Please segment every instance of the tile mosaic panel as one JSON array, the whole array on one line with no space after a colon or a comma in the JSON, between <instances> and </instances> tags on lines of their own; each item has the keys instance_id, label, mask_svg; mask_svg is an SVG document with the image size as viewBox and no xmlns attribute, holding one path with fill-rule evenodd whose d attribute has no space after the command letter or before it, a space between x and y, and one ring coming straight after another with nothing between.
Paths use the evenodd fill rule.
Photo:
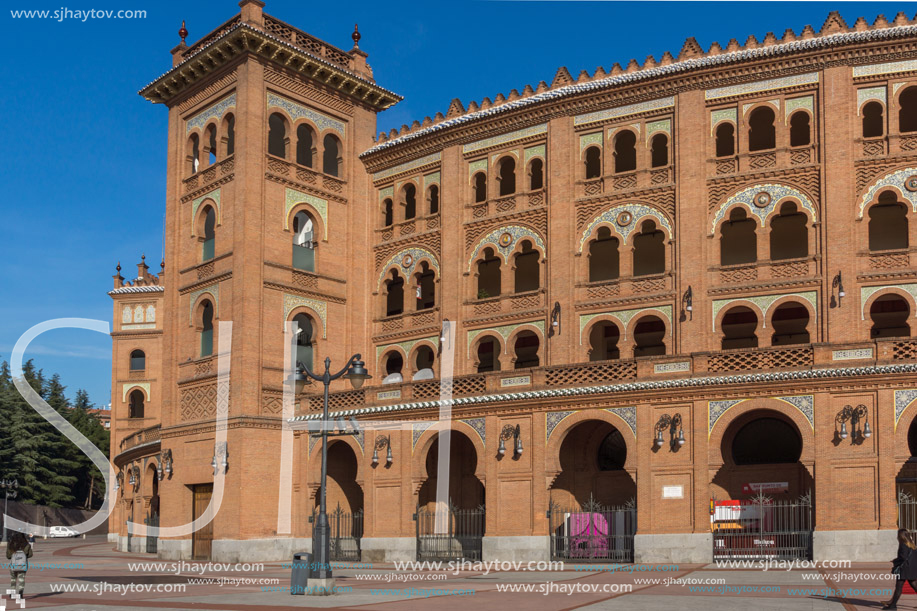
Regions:
<instances>
[{"instance_id":1,"label":"tile mosaic panel","mask_svg":"<svg viewBox=\"0 0 917 611\"><path fill-rule=\"evenodd\" d=\"M736 125L737 123L737 108L733 107L734 108L727 108L715 110L711 112L711 135L713 135L716 127L721 121L729 121Z\"/></svg>"},{"instance_id":2,"label":"tile mosaic panel","mask_svg":"<svg viewBox=\"0 0 917 611\"><path fill-rule=\"evenodd\" d=\"M415 160L398 165L393 167L373 174L372 179L374 182L433 163L441 161L441 153L437 152Z\"/></svg>"},{"instance_id":3,"label":"tile mosaic panel","mask_svg":"<svg viewBox=\"0 0 917 611\"><path fill-rule=\"evenodd\" d=\"M319 132L323 132L329 129L335 131L343 138L346 134L346 123L307 107L299 103L280 96L273 93L267 93L267 108L279 108L285 111L286 113L293 122L304 118L310 121L318 128Z\"/></svg>"},{"instance_id":4,"label":"tile mosaic panel","mask_svg":"<svg viewBox=\"0 0 917 611\"><path fill-rule=\"evenodd\" d=\"M327 303L323 301L317 300L294 294L284 293L283 298L284 311L283 320L288 320L290 314L295 308L304 307L311 309L318 315L322 323L323 340L327 338Z\"/></svg>"},{"instance_id":5,"label":"tile mosaic panel","mask_svg":"<svg viewBox=\"0 0 917 611\"><path fill-rule=\"evenodd\" d=\"M414 347L421 342L428 342L432 343L434 347L438 348L439 344L439 335L427 337L399 342L380 345L376 347L376 359L378 364L379 358L384 351L392 347L397 347L401 349L407 357L409 356Z\"/></svg>"},{"instance_id":6,"label":"tile mosaic panel","mask_svg":"<svg viewBox=\"0 0 917 611\"><path fill-rule=\"evenodd\" d=\"M648 144L655 133L663 132L671 137L671 119L664 119L657 121L646 123L646 141Z\"/></svg>"},{"instance_id":7,"label":"tile mosaic panel","mask_svg":"<svg viewBox=\"0 0 917 611\"><path fill-rule=\"evenodd\" d=\"M542 124L481 140L463 145L463 153L465 154L495 146L505 144L541 134L547 134L547 123Z\"/></svg>"},{"instance_id":8,"label":"tile mosaic panel","mask_svg":"<svg viewBox=\"0 0 917 611\"><path fill-rule=\"evenodd\" d=\"M817 84L819 81L819 73L814 72L803 74L748 83L717 88L709 89L705 91L705 99L710 100L753 93L769 91L785 88L811 84Z\"/></svg>"},{"instance_id":9,"label":"tile mosaic panel","mask_svg":"<svg viewBox=\"0 0 917 611\"><path fill-rule=\"evenodd\" d=\"M615 414L622 418L627 424L636 439L636 406L628 406L630 407L607 408L605 411Z\"/></svg>"},{"instance_id":10,"label":"tile mosaic panel","mask_svg":"<svg viewBox=\"0 0 917 611\"><path fill-rule=\"evenodd\" d=\"M786 100L785 111L785 124L788 124L790 115L797 110L801 109L808 110L810 114L814 117L814 96L802 96L804 97L794 98Z\"/></svg>"},{"instance_id":11,"label":"tile mosaic panel","mask_svg":"<svg viewBox=\"0 0 917 611\"><path fill-rule=\"evenodd\" d=\"M672 305L663 305L663 306L644 308L639 308L615 311L601 312L590 314L580 315L579 321L580 329L580 346L583 342L583 332L592 320L601 316L609 316L616 320L619 324L619 330L623 339L626 339L628 326L633 319L645 313L660 314L668 321L667 328L671 337L673 331L672 318Z\"/></svg>"},{"instance_id":12,"label":"tile mosaic panel","mask_svg":"<svg viewBox=\"0 0 917 611\"><path fill-rule=\"evenodd\" d=\"M894 393L895 415L895 431L896 429L901 416L910 404L917 400L917 389L906 389L904 390L896 390Z\"/></svg>"},{"instance_id":13,"label":"tile mosaic panel","mask_svg":"<svg viewBox=\"0 0 917 611\"><path fill-rule=\"evenodd\" d=\"M468 331L468 337L467 344L470 357L470 350L474 340L477 336L487 333L495 333L500 335L503 339L505 343L515 330L525 326L532 326L539 330L543 338L545 327L545 320L538 320L502 326L483 329L479 329Z\"/></svg>"},{"instance_id":14,"label":"tile mosaic panel","mask_svg":"<svg viewBox=\"0 0 917 611\"><path fill-rule=\"evenodd\" d=\"M880 191L891 188L901 197L910 203L913 211L917 213L917 190L913 191L907 188L906 184L911 177L917 176L917 168L905 168L887 174L872 184L864 193L860 199L858 215L861 219L864 213L865 207L875 199Z\"/></svg>"},{"instance_id":15,"label":"tile mosaic panel","mask_svg":"<svg viewBox=\"0 0 917 611\"><path fill-rule=\"evenodd\" d=\"M857 116L861 115L862 106L869 101L878 101L885 106L887 105L887 88L884 86L880 86L876 87L857 89Z\"/></svg>"},{"instance_id":16,"label":"tile mosaic panel","mask_svg":"<svg viewBox=\"0 0 917 611\"><path fill-rule=\"evenodd\" d=\"M590 145L597 145L601 147L603 143L603 135L600 131L596 133L588 134L580 136L580 150L581 152Z\"/></svg>"},{"instance_id":17,"label":"tile mosaic panel","mask_svg":"<svg viewBox=\"0 0 917 611\"><path fill-rule=\"evenodd\" d=\"M917 301L917 284L913 283L904 284L886 285L861 287L861 320L866 320L866 314L865 306L870 297L878 292L890 289L898 289L912 296L915 301Z\"/></svg>"},{"instance_id":18,"label":"tile mosaic panel","mask_svg":"<svg viewBox=\"0 0 917 611\"><path fill-rule=\"evenodd\" d=\"M540 157L544 159L546 155L546 149L545 145L538 145L533 147L529 147L524 150L524 160L526 163L531 159L535 157Z\"/></svg>"},{"instance_id":19,"label":"tile mosaic panel","mask_svg":"<svg viewBox=\"0 0 917 611\"><path fill-rule=\"evenodd\" d=\"M658 226L664 227L668 234L668 239L674 239L674 232L671 224L667 218L655 208L641 204L624 204L612 208L603 212L597 216L586 226L581 235L578 252L583 252L584 246L595 229L600 225L608 226L612 233L621 237L621 243L626 244L630 236L642 223L648 217L652 217ZM627 224L621 224L626 220Z\"/></svg>"},{"instance_id":20,"label":"tile mosaic panel","mask_svg":"<svg viewBox=\"0 0 917 611\"><path fill-rule=\"evenodd\" d=\"M523 226L513 225L498 228L490 232L477 243L468 261L467 269L470 271L473 263L485 246L492 246L502 257L504 261L508 262L508 258L518 241L522 239L530 239L542 253L546 252L545 244L542 238L533 230ZM501 239L505 235L509 235L509 239Z\"/></svg>"},{"instance_id":21,"label":"tile mosaic panel","mask_svg":"<svg viewBox=\"0 0 917 611\"><path fill-rule=\"evenodd\" d=\"M483 158L485 159L478 160L469 164L469 177L480 171L484 171L486 174L488 167L488 162L487 158Z\"/></svg>"},{"instance_id":22,"label":"tile mosaic panel","mask_svg":"<svg viewBox=\"0 0 917 611\"><path fill-rule=\"evenodd\" d=\"M917 60L905 60L903 61L855 66L851 69L854 78L866 76L872 76L886 74L891 74L905 72L917 71Z\"/></svg>"},{"instance_id":23,"label":"tile mosaic panel","mask_svg":"<svg viewBox=\"0 0 917 611\"><path fill-rule=\"evenodd\" d=\"M545 414L546 422L546 441L549 440L552 434L560 422L567 417L575 413L574 411L559 411L557 412L549 412Z\"/></svg>"},{"instance_id":24,"label":"tile mosaic panel","mask_svg":"<svg viewBox=\"0 0 917 611\"><path fill-rule=\"evenodd\" d=\"M186 134L192 130L198 128L203 128L212 119L216 119L217 122L221 121L226 112L235 108L236 102L236 93L233 93L200 112L188 120L186 126Z\"/></svg>"},{"instance_id":25,"label":"tile mosaic panel","mask_svg":"<svg viewBox=\"0 0 917 611\"><path fill-rule=\"evenodd\" d=\"M128 391L138 388L142 389L145 393L146 399L148 401L152 400L151 393L151 383L147 382L142 382L130 383L131 382L122 384L122 402L127 400Z\"/></svg>"},{"instance_id":26,"label":"tile mosaic panel","mask_svg":"<svg viewBox=\"0 0 917 611\"><path fill-rule=\"evenodd\" d=\"M574 117L574 125L584 125L590 123L618 118L640 113L669 108L675 106L675 98L674 96L664 98L597 111L579 115Z\"/></svg>"},{"instance_id":27,"label":"tile mosaic panel","mask_svg":"<svg viewBox=\"0 0 917 611\"><path fill-rule=\"evenodd\" d=\"M405 278L409 279L416 269L420 261L424 260L429 261L432 268L439 275L440 266L437 257L430 251L424 248L418 247L411 247L402 250L392 255L388 261L383 265L376 286L381 287L382 283L392 266L397 264L400 272Z\"/></svg>"},{"instance_id":28,"label":"tile mosaic panel","mask_svg":"<svg viewBox=\"0 0 917 611\"><path fill-rule=\"evenodd\" d=\"M757 217L761 226L765 228L767 218L779 209L780 204L787 198L793 198L806 210L810 213L812 219L816 221L819 219L816 208L810 199L800 191L792 187L778 184L758 184L747 188L735 194L720 206L711 223L710 233L715 235L717 226L724 220L731 207L737 204L744 206L751 217ZM759 208L755 201L757 195L766 193L769 198L768 204Z\"/></svg>"},{"instance_id":29,"label":"tile mosaic panel","mask_svg":"<svg viewBox=\"0 0 917 611\"><path fill-rule=\"evenodd\" d=\"M324 236L326 241L329 235L328 210L328 201L324 199L289 188L285 188L285 197L284 229L288 231L290 223L290 213L294 207L302 203L306 203L312 206L320 215L324 229Z\"/></svg>"},{"instance_id":30,"label":"tile mosaic panel","mask_svg":"<svg viewBox=\"0 0 917 611\"><path fill-rule=\"evenodd\" d=\"M785 297L795 297L807 301L812 307L815 314L815 319L817 320L818 307L817 302L817 291L809 291L805 292L768 295L743 298L730 298L713 301L712 317L713 323L713 331L716 332L716 320L718 313L734 302L749 302L758 307L766 328L768 316L768 311L775 302Z\"/></svg>"},{"instance_id":31,"label":"tile mosaic panel","mask_svg":"<svg viewBox=\"0 0 917 611\"><path fill-rule=\"evenodd\" d=\"M212 297L215 317L219 318L219 284L215 284L195 290L189 294L189 323L193 325L193 311L195 303L199 297L205 293L209 293Z\"/></svg>"},{"instance_id":32,"label":"tile mosaic panel","mask_svg":"<svg viewBox=\"0 0 917 611\"><path fill-rule=\"evenodd\" d=\"M422 422L418 422L412 423L412 454L415 447L420 438L426 430L432 426L433 422L431 421L426 421Z\"/></svg>"},{"instance_id":33,"label":"tile mosaic panel","mask_svg":"<svg viewBox=\"0 0 917 611\"><path fill-rule=\"evenodd\" d=\"M482 443L486 445L485 439L486 437L485 422L485 418L475 418L473 419L464 419L460 421L466 424L472 428L478 435L481 439Z\"/></svg>"},{"instance_id":34,"label":"tile mosaic panel","mask_svg":"<svg viewBox=\"0 0 917 611\"><path fill-rule=\"evenodd\" d=\"M742 108L743 110L743 117L747 115L748 111L754 106L759 104L760 102L745 103ZM780 107L780 99L774 99L763 102L775 107L775 109L779 111Z\"/></svg>"},{"instance_id":35,"label":"tile mosaic panel","mask_svg":"<svg viewBox=\"0 0 917 611\"><path fill-rule=\"evenodd\" d=\"M439 171L432 173L424 176L424 189L428 188L430 185L435 184L439 185L441 181L441 174Z\"/></svg>"},{"instance_id":36,"label":"tile mosaic panel","mask_svg":"<svg viewBox=\"0 0 917 611\"><path fill-rule=\"evenodd\" d=\"M191 236L194 237L194 225L198 210L203 202L208 199L212 200L214 202L217 219L217 223L220 224L222 220L221 215L221 192L220 187L197 198L192 201L191 214Z\"/></svg>"}]
</instances>

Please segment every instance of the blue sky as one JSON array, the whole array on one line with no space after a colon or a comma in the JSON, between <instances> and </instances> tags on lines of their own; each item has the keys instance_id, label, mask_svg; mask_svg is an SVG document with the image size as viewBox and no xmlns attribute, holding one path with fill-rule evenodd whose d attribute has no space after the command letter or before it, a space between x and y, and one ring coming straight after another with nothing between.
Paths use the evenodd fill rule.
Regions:
<instances>
[{"instance_id":1,"label":"blue sky","mask_svg":"<svg viewBox=\"0 0 917 611\"><path fill-rule=\"evenodd\" d=\"M144 101L135 92L171 67L169 51L179 42L177 32L184 18L192 43L239 11L236 1L178 2L135 0L78 2L69 9L146 9L145 20L73 20L13 19L9 9L59 9L62 4L12 0L0 14L3 91L0 95L0 165L4 181L0 197L0 359L7 360L18 337L32 325L57 317L81 317L111 321L110 279L119 260L130 278L142 252L155 272L161 255L165 183L166 108ZM676 56L686 38L693 35L705 49L715 40L724 47L731 37L743 43L751 33L761 40L769 30L780 36L787 27L799 33L807 23L819 30L829 11L838 7L849 26L862 14L870 22L880 13L891 21L899 10L913 18L917 3L810 2L557 2L501 1L403 2L304 2L300 0L267 0L266 12L344 49L350 49L353 24L357 21L378 83L405 96L405 101L380 115L377 133L446 109L456 96L466 103L552 79L558 67L565 64L573 75L652 55L658 59L667 50ZM93 401L102 405L110 401L110 337L87 331L53 331L35 340L27 354L48 372L59 371L72 396L77 388L87 388Z\"/></svg>"}]
</instances>

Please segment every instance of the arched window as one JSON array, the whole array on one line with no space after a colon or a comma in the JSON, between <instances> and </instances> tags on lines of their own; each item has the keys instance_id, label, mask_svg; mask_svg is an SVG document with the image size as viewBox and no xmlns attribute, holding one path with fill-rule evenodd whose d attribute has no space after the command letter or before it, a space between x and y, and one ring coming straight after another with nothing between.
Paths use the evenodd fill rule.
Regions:
<instances>
[{"instance_id":1,"label":"arched window","mask_svg":"<svg viewBox=\"0 0 917 611\"><path fill-rule=\"evenodd\" d=\"M864 105L862 111L862 138L882 137L885 131L884 122L884 110L882 104L877 101L871 101Z\"/></svg>"},{"instance_id":2,"label":"arched window","mask_svg":"<svg viewBox=\"0 0 917 611\"><path fill-rule=\"evenodd\" d=\"M620 359L620 352L618 344L620 339L620 332L617 326L610 322L601 322L592 327L590 334L590 344L589 361L599 361L616 359Z\"/></svg>"},{"instance_id":3,"label":"arched window","mask_svg":"<svg viewBox=\"0 0 917 611\"><path fill-rule=\"evenodd\" d=\"M439 186L433 183L428 189L428 193L427 198L428 204L429 214L437 214L439 211Z\"/></svg>"},{"instance_id":4,"label":"arched window","mask_svg":"<svg viewBox=\"0 0 917 611\"><path fill-rule=\"evenodd\" d=\"M601 150L595 146L591 146L586 149L584 161L585 163L585 177L587 180L601 177L602 173Z\"/></svg>"},{"instance_id":5,"label":"arched window","mask_svg":"<svg viewBox=\"0 0 917 611\"><path fill-rule=\"evenodd\" d=\"M144 351L138 349L134 350L130 354L130 371L140 371L145 370L145 355Z\"/></svg>"},{"instance_id":6,"label":"arched window","mask_svg":"<svg viewBox=\"0 0 917 611\"><path fill-rule=\"evenodd\" d=\"M516 190L515 179L515 158L507 156L500 160L498 168L499 193L501 196L513 194Z\"/></svg>"},{"instance_id":7,"label":"arched window","mask_svg":"<svg viewBox=\"0 0 917 611\"><path fill-rule=\"evenodd\" d=\"M524 240L522 244L521 252L515 256L515 293L537 290L540 284L539 279L539 252L533 249L532 243L528 240Z\"/></svg>"},{"instance_id":8,"label":"arched window","mask_svg":"<svg viewBox=\"0 0 917 611\"><path fill-rule=\"evenodd\" d=\"M393 316L402 314L404 307L404 279L393 269L391 273L392 278L386 282L387 289L386 308L386 316Z\"/></svg>"},{"instance_id":9,"label":"arched window","mask_svg":"<svg viewBox=\"0 0 917 611\"><path fill-rule=\"evenodd\" d=\"M189 153L190 171L192 175L197 172L200 166L200 143L197 134L191 134L189 141Z\"/></svg>"},{"instance_id":10,"label":"arched window","mask_svg":"<svg viewBox=\"0 0 917 611\"><path fill-rule=\"evenodd\" d=\"M129 396L129 418L144 418L144 392L138 389L134 389Z\"/></svg>"},{"instance_id":11,"label":"arched window","mask_svg":"<svg viewBox=\"0 0 917 611\"><path fill-rule=\"evenodd\" d=\"M535 367L539 367L539 361L538 350L540 343L538 336L533 331L523 331L517 336L514 344L515 362L515 369Z\"/></svg>"},{"instance_id":12,"label":"arched window","mask_svg":"<svg viewBox=\"0 0 917 611\"><path fill-rule=\"evenodd\" d=\"M384 226L388 227L392 225L394 218L394 209L392 200L387 198L383 201L384 217Z\"/></svg>"},{"instance_id":13,"label":"arched window","mask_svg":"<svg viewBox=\"0 0 917 611\"><path fill-rule=\"evenodd\" d=\"M209 300L204 302L201 309L200 336L200 355L202 358L213 355L213 342L214 324L213 326L214 311L212 303Z\"/></svg>"},{"instance_id":14,"label":"arched window","mask_svg":"<svg viewBox=\"0 0 917 611\"><path fill-rule=\"evenodd\" d=\"M341 173L341 166L342 156L341 145L338 139L331 134L327 134L323 140L323 172L328 175L338 177Z\"/></svg>"},{"instance_id":15,"label":"arched window","mask_svg":"<svg viewBox=\"0 0 917 611\"><path fill-rule=\"evenodd\" d=\"M310 215L304 211L300 211L294 216L293 223L293 261L292 265L296 269L311 272L315 272L315 255L314 226L313 221Z\"/></svg>"},{"instance_id":16,"label":"arched window","mask_svg":"<svg viewBox=\"0 0 917 611\"><path fill-rule=\"evenodd\" d=\"M542 160L538 158L534 158L530 164L529 169L529 189L532 191L543 189L544 185L544 165Z\"/></svg>"},{"instance_id":17,"label":"arched window","mask_svg":"<svg viewBox=\"0 0 917 611\"><path fill-rule=\"evenodd\" d=\"M878 202L869 208L869 223L868 227L869 239L869 250L874 252L888 250L903 249L909 247L907 207L898 201L896 195L889 190L880 194Z\"/></svg>"},{"instance_id":18,"label":"arched window","mask_svg":"<svg viewBox=\"0 0 917 611\"><path fill-rule=\"evenodd\" d=\"M598 449L596 459L596 463L599 471L618 471L623 470L626 463L627 451L627 447L622 434L616 429L614 429L605 436Z\"/></svg>"},{"instance_id":19,"label":"arched window","mask_svg":"<svg viewBox=\"0 0 917 611\"><path fill-rule=\"evenodd\" d=\"M716 157L722 157L733 156L735 153L735 128L732 123L726 122L718 125L716 129L715 135Z\"/></svg>"},{"instance_id":20,"label":"arched window","mask_svg":"<svg viewBox=\"0 0 917 611\"><path fill-rule=\"evenodd\" d=\"M755 332L758 324L757 316L754 311L747 307L737 305L726 312L721 322L722 332L721 346L722 350L753 348L758 347L758 339Z\"/></svg>"},{"instance_id":21,"label":"arched window","mask_svg":"<svg viewBox=\"0 0 917 611\"><path fill-rule=\"evenodd\" d=\"M225 128L225 152L226 156L234 155L234 126L235 122L234 115L228 114L224 122Z\"/></svg>"},{"instance_id":22,"label":"arched window","mask_svg":"<svg viewBox=\"0 0 917 611\"><path fill-rule=\"evenodd\" d=\"M642 225L641 233L634 237L633 276L639 276L665 273L665 234L657 228L655 222L647 220Z\"/></svg>"},{"instance_id":23,"label":"arched window","mask_svg":"<svg viewBox=\"0 0 917 611\"><path fill-rule=\"evenodd\" d=\"M790 146L806 146L810 144L811 140L810 118L809 114L803 111L797 111L790 116Z\"/></svg>"},{"instance_id":24,"label":"arched window","mask_svg":"<svg viewBox=\"0 0 917 611\"><path fill-rule=\"evenodd\" d=\"M749 120L749 151L756 151L772 149L776 147L775 122L775 114L772 108L768 106L761 106L752 111Z\"/></svg>"},{"instance_id":25,"label":"arched window","mask_svg":"<svg viewBox=\"0 0 917 611\"><path fill-rule=\"evenodd\" d=\"M283 117L278 113L273 113L269 118L268 149L268 154L286 159L286 141L287 137L286 130L286 123Z\"/></svg>"},{"instance_id":26,"label":"arched window","mask_svg":"<svg viewBox=\"0 0 917 611\"><path fill-rule=\"evenodd\" d=\"M500 371L500 366L498 350L500 345L494 337L486 337L479 342L477 352L478 365L477 366L477 372L482 373L496 371Z\"/></svg>"},{"instance_id":27,"label":"arched window","mask_svg":"<svg viewBox=\"0 0 917 611\"><path fill-rule=\"evenodd\" d=\"M216 214L213 206L207 206L204 215L204 231L202 249L202 261L208 261L214 258L215 254L215 236Z\"/></svg>"},{"instance_id":28,"label":"arched window","mask_svg":"<svg viewBox=\"0 0 917 611\"><path fill-rule=\"evenodd\" d=\"M899 96L899 103L900 107L899 114L899 131L903 133L913 132L917 131L917 87L909 87Z\"/></svg>"},{"instance_id":29,"label":"arched window","mask_svg":"<svg viewBox=\"0 0 917 611\"><path fill-rule=\"evenodd\" d=\"M433 367L435 358L434 351L428 346L422 346L417 349L415 360L415 368L416 372L413 377L414 380L431 379L434 377Z\"/></svg>"},{"instance_id":30,"label":"arched window","mask_svg":"<svg viewBox=\"0 0 917 611\"><path fill-rule=\"evenodd\" d=\"M870 317L872 321L871 338L906 337L910 337L910 328L908 321L910 314L910 308L908 302L898 294L887 294L879 297L873 302L870 308Z\"/></svg>"},{"instance_id":31,"label":"arched window","mask_svg":"<svg viewBox=\"0 0 917 611\"><path fill-rule=\"evenodd\" d=\"M780 260L807 257L808 253L807 219L806 215L798 211L796 204L788 201L781 205L780 214L774 217L771 223L770 244L770 260Z\"/></svg>"},{"instance_id":32,"label":"arched window","mask_svg":"<svg viewBox=\"0 0 917 611\"><path fill-rule=\"evenodd\" d=\"M636 169L636 136L631 130L623 130L616 135L614 140L615 172L618 173L632 171Z\"/></svg>"},{"instance_id":33,"label":"arched window","mask_svg":"<svg viewBox=\"0 0 917 611\"><path fill-rule=\"evenodd\" d=\"M416 187L411 183L407 183L402 190L402 200L404 208L404 219L409 220L415 218L416 214Z\"/></svg>"},{"instance_id":34,"label":"arched window","mask_svg":"<svg viewBox=\"0 0 917 611\"><path fill-rule=\"evenodd\" d=\"M296 163L310 168L313 167L313 157L315 153L315 141L313 131L309 125L305 124L300 124L297 128Z\"/></svg>"},{"instance_id":35,"label":"arched window","mask_svg":"<svg viewBox=\"0 0 917 611\"><path fill-rule=\"evenodd\" d=\"M635 326L633 335L635 343L634 352L635 357L655 356L664 355L666 350L664 342L665 332L666 331L664 322L656 316L650 315L642 317Z\"/></svg>"},{"instance_id":36,"label":"arched window","mask_svg":"<svg viewBox=\"0 0 917 611\"><path fill-rule=\"evenodd\" d=\"M217 159L217 148L216 127L213 125L209 125L205 134L207 141L208 165L212 165L216 163Z\"/></svg>"},{"instance_id":37,"label":"arched window","mask_svg":"<svg viewBox=\"0 0 917 611\"><path fill-rule=\"evenodd\" d=\"M474 199L475 203L480 203L486 201L487 197L487 185L486 174L482 172L479 172L474 175L473 180Z\"/></svg>"},{"instance_id":38,"label":"arched window","mask_svg":"<svg viewBox=\"0 0 917 611\"><path fill-rule=\"evenodd\" d=\"M483 252L483 257L478 263L478 288L477 299L483 299L499 296L501 293L501 261L495 254L492 248L485 248Z\"/></svg>"},{"instance_id":39,"label":"arched window","mask_svg":"<svg viewBox=\"0 0 917 611\"><path fill-rule=\"evenodd\" d=\"M417 274L416 301L416 309L419 310L433 308L435 304L435 273L425 261L421 265L421 272Z\"/></svg>"},{"instance_id":40,"label":"arched window","mask_svg":"<svg viewBox=\"0 0 917 611\"><path fill-rule=\"evenodd\" d=\"M296 363L302 363L310 372L313 368L313 349L314 335L312 319L306 314L301 313L294 316L293 321L296 325L296 332L295 343L296 355L295 353Z\"/></svg>"},{"instance_id":41,"label":"arched window","mask_svg":"<svg viewBox=\"0 0 917 611\"><path fill-rule=\"evenodd\" d=\"M793 302L787 302L777 307L772 316L771 323L773 329L772 346L778 346L810 343L810 335L808 330L809 312L803 305Z\"/></svg>"},{"instance_id":42,"label":"arched window","mask_svg":"<svg viewBox=\"0 0 917 611\"><path fill-rule=\"evenodd\" d=\"M754 419L740 428L733 439L732 446L732 452L733 460L736 465L755 465L795 463L800 459L802 448L802 441L796 428L782 419L770 417Z\"/></svg>"},{"instance_id":43,"label":"arched window","mask_svg":"<svg viewBox=\"0 0 917 611\"><path fill-rule=\"evenodd\" d=\"M590 243L589 254L589 282L596 282L619 279L620 269L619 241L617 237L612 236L609 227L601 227L598 231L596 239Z\"/></svg>"},{"instance_id":44,"label":"arched window","mask_svg":"<svg viewBox=\"0 0 917 611\"><path fill-rule=\"evenodd\" d=\"M663 167L669 164L668 139L668 135L660 133L652 137L651 144L651 167Z\"/></svg>"},{"instance_id":45,"label":"arched window","mask_svg":"<svg viewBox=\"0 0 917 611\"><path fill-rule=\"evenodd\" d=\"M403 381L403 377L402 372L404 364L402 355L397 350L392 350L385 359L385 369L386 375L382 382L383 384L394 383L399 383Z\"/></svg>"},{"instance_id":46,"label":"arched window","mask_svg":"<svg viewBox=\"0 0 917 611\"><path fill-rule=\"evenodd\" d=\"M721 229L720 249L721 253L721 265L729 265L751 263L757 261L756 222L748 218L745 211L742 207L737 207L731 211L729 219L722 224Z\"/></svg>"}]
</instances>

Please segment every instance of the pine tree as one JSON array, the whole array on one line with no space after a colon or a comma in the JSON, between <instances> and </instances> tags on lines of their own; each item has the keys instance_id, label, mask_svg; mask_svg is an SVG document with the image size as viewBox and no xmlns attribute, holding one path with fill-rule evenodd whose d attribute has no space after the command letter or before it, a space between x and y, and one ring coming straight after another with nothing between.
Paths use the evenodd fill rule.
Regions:
<instances>
[{"instance_id":1,"label":"pine tree","mask_svg":"<svg viewBox=\"0 0 917 611\"><path fill-rule=\"evenodd\" d=\"M0 479L16 479L17 475L13 463L13 456L15 452L12 441L11 425L14 413L12 394L18 392L13 385L8 363L4 360L0 365L0 423L4 423L0 427Z\"/></svg>"},{"instance_id":2,"label":"pine tree","mask_svg":"<svg viewBox=\"0 0 917 611\"><path fill-rule=\"evenodd\" d=\"M102 425L97 418L88 411L94 407L90 400L87 392L80 388L75 395L73 408L68 411L68 420L73 426L103 452L105 456L109 456L109 446L110 438L109 433ZM96 504L100 504L105 489L102 475L94 463L83 452L76 450L76 459L80 465L75 475L79 479L75 491L76 498L83 508L90 509Z\"/></svg>"}]
</instances>

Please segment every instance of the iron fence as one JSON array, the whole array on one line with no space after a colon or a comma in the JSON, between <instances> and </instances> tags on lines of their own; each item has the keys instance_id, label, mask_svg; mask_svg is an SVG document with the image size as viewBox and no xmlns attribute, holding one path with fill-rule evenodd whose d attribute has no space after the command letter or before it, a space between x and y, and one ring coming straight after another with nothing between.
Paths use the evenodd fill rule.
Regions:
<instances>
[{"instance_id":1,"label":"iron fence","mask_svg":"<svg viewBox=\"0 0 917 611\"><path fill-rule=\"evenodd\" d=\"M363 533L363 521L364 513L362 509L352 512L347 512L338 504L336 508L328 513L328 518L330 530L330 560L337 561L359 562L361 558L361 541ZM318 511L314 507L310 521L314 525L317 521Z\"/></svg>"},{"instance_id":2,"label":"iron fence","mask_svg":"<svg viewBox=\"0 0 917 611\"><path fill-rule=\"evenodd\" d=\"M443 561L464 559L479 562L482 558L483 539L485 530L485 509L483 505L469 509L460 509L450 502L448 506L440 508L439 513L434 509L418 508L414 516L416 527L416 546L417 560L439 560Z\"/></svg>"},{"instance_id":3,"label":"iron fence","mask_svg":"<svg viewBox=\"0 0 917 611\"><path fill-rule=\"evenodd\" d=\"M551 559L570 561L607 562L634 562L634 538L637 526L637 513L634 501L619 507L601 505L591 498L584 506L564 507L552 502L548 514L551 532Z\"/></svg>"},{"instance_id":4,"label":"iron fence","mask_svg":"<svg viewBox=\"0 0 917 611\"><path fill-rule=\"evenodd\" d=\"M811 495L807 494L794 501L776 501L762 494L750 500L721 501L711 500L711 527L713 534L713 559L747 559L810 560L812 556L813 517Z\"/></svg>"}]
</instances>

